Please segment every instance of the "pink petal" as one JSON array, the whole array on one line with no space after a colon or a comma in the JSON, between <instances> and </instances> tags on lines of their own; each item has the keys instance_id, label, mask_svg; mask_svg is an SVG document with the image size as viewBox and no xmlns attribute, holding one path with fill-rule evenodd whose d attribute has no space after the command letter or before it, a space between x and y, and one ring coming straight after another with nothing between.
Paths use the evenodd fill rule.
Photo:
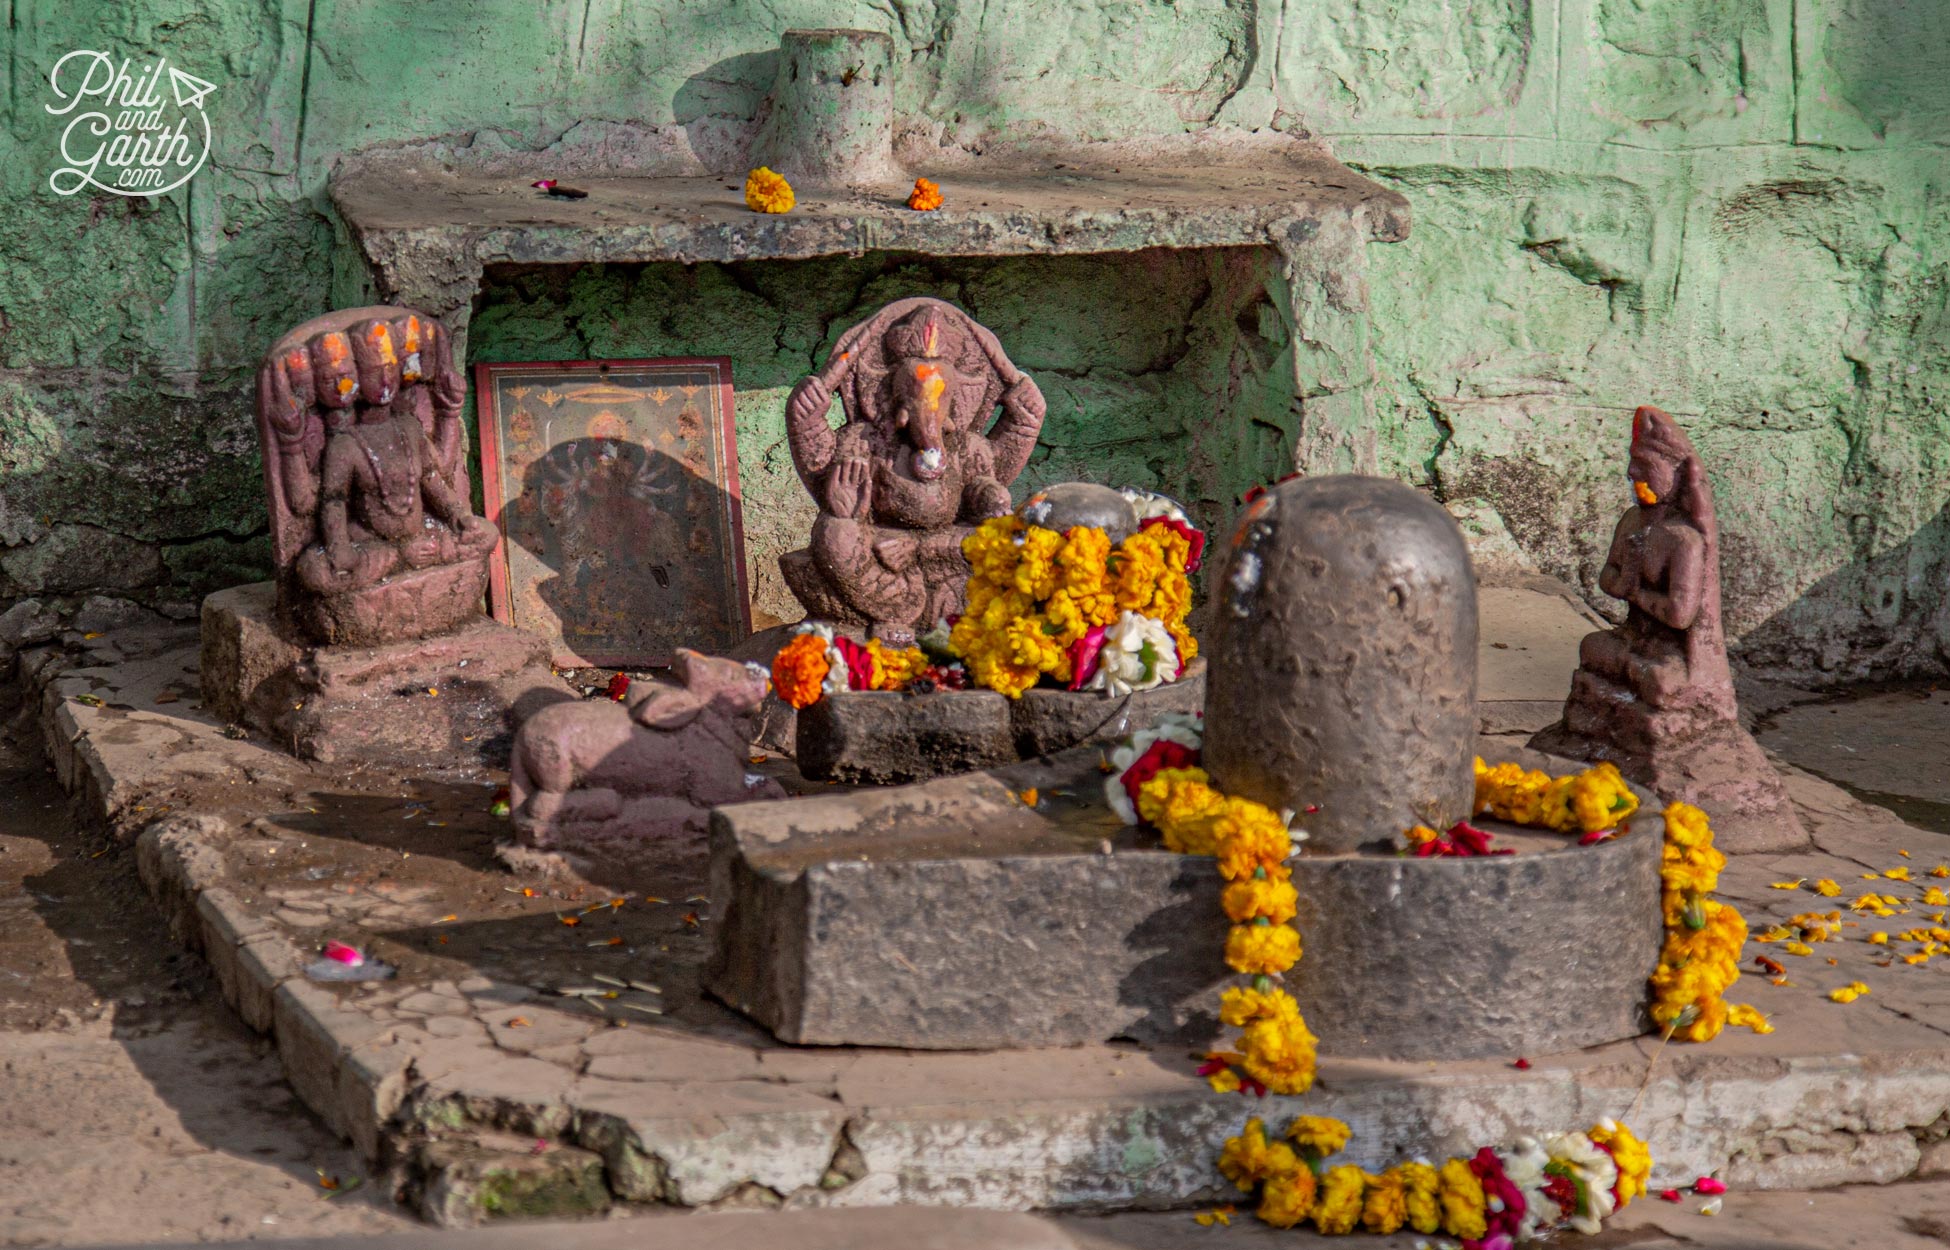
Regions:
<instances>
[{"instance_id":1,"label":"pink petal","mask_svg":"<svg viewBox=\"0 0 1950 1250\"><path fill-rule=\"evenodd\" d=\"M532 187L545 190L553 188L556 184L556 180L550 179L543 179L531 183Z\"/></svg>"},{"instance_id":2,"label":"pink petal","mask_svg":"<svg viewBox=\"0 0 1950 1250\"><path fill-rule=\"evenodd\" d=\"M1665 1201L1677 1204L1682 1201L1682 1197L1680 1193L1677 1189L1667 1189L1659 1192L1658 1197Z\"/></svg>"},{"instance_id":3,"label":"pink petal","mask_svg":"<svg viewBox=\"0 0 1950 1250\"><path fill-rule=\"evenodd\" d=\"M1704 1195L1720 1195L1727 1192L1727 1187L1724 1182L1712 1177L1700 1177L1695 1181L1694 1188L1697 1193Z\"/></svg>"},{"instance_id":4,"label":"pink petal","mask_svg":"<svg viewBox=\"0 0 1950 1250\"><path fill-rule=\"evenodd\" d=\"M1093 677L1100 665L1100 659L1107 633L1106 626L1091 626L1083 636L1071 644L1069 655L1073 674L1067 689L1074 691L1082 689L1084 684Z\"/></svg>"},{"instance_id":5,"label":"pink petal","mask_svg":"<svg viewBox=\"0 0 1950 1250\"><path fill-rule=\"evenodd\" d=\"M350 966L361 966L364 962L364 955L354 947L335 941L326 941L323 950L324 957Z\"/></svg>"}]
</instances>

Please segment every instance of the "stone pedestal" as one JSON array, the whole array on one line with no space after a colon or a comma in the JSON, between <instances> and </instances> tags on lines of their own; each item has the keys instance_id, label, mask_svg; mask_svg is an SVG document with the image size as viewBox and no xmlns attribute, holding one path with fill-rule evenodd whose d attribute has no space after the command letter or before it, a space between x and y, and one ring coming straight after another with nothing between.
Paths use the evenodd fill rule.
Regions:
<instances>
[{"instance_id":1,"label":"stone pedestal","mask_svg":"<svg viewBox=\"0 0 1950 1250\"><path fill-rule=\"evenodd\" d=\"M516 724L546 705L574 697L568 686L553 674L545 641L484 618L433 638L365 647L314 647L293 641L278 619L272 583L258 583L214 593L202 603L201 683L206 706L219 717L257 729L301 758L331 763L352 762L505 766Z\"/></svg>"},{"instance_id":2,"label":"stone pedestal","mask_svg":"<svg viewBox=\"0 0 1950 1250\"><path fill-rule=\"evenodd\" d=\"M866 184L902 178L893 156L894 88L894 43L886 33L848 29L787 30L782 38L776 79L754 148L752 164L766 166L794 181L812 184Z\"/></svg>"},{"instance_id":3,"label":"stone pedestal","mask_svg":"<svg viewBox=\"0 0 1950 1250\"><path fill-rule=\"evenodd\" d=\"M1064 1045L1121 1038L1199 1045L1217 1037L1219 990L1237 981L1221 960L1227 927L1214 860L1168 853L1103 807L1097 750L1075 750L1052 760L891 789L717 809L712 820L711 896L724 910L706 986L788 1042L940 1049ZM1303 856L1292 861L1305 954L1288 981L1325 1053L1414 1060L1507 1057L1574 1050L1642 1032L1647 985L1659 948L1660 817L1649 810L1626 837L1584 848L1568 837L1492 827L1519 855L1462 860L1363 855ZM1562 772L1574 766L1522 751L1519 762ZM1018 796L1034 786L1042 801L1031 811Z\"/></svg>"},{"instance_id":4,"label":"stone pedestal","mask_svg":"<svg viewBox=\"0 0 1950 1250\"><path fill-rule=\"evenodd\" d=\"M1203 659L1195 660L1179 680L1124 697L1034 687L1013 701L994 691L976 690L914 694L860 691L824 697L798 714L795 741L797 762L808 779L893 784L1004 765L1085 745L1118 742L1172 712L1198 713L1204 705L1206 671Z\"/></svg>"},{"instance_id":5,"label":"stone pedestal","mask_svg":"<svg viewBox=\"0 0 1950 1250\"><path fill-rule=\"evenodd\" d=\"M1775 769L1758 743L1731 715L1703 715L1695 709L1653 709L1634 698L1632 692L1585 670L1577 671L1562 719L1531 738L1533 748L1576 759L1613 762L1624 774L1665 798L1689 803L1707 812L1718 849L1733 854L1792 851L1807 847L1809 839Z\"/></svg>"}]
</instances>

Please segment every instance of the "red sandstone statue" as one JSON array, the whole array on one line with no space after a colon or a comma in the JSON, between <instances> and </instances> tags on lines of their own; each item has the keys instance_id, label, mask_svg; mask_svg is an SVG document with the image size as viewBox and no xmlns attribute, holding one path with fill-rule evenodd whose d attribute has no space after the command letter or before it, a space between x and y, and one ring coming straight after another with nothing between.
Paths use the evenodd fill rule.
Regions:
<instances>
[{"instance_id":1,"label":"red sandstone statue","mask_svg":"<svg viewBox=\"0 0 1950 1250\"><path fill-rule=\"evenodd\" d=\"M511 814L523 847L564 853L571 858L627 859L640 841L701 833L713 805L786 796L777 782L749 773L749 757L769 683L763 668L679 649L671 672L676 684L634 682L624 702L596 699L550 705L524 721L516 738L511 765Z\"/></svg>"},{"instance_id":2,"label":"red sandstone statue","mask_svg":"<svg viewBox=\"0 0 1950 1250\"><path fill-rule=\"evenodd\" d=\"M894 302L844 334L824 369L798 383L787 405L788 438L798 473L820 508L809 547L780 557L782 576L811 617L870 628L881 638L902 644L943 616L960 610L969 569L959 544L976 523L1012 510L1009 486L1026 465L1044 418L1045 403L1034 382L1011 364L993 334L944 301L922 297ZM826 413L837 392L847 420L836 432L827 424ZM1002 416L989 426L999 402Z\"/></svg>"},{"instance_id":3,"label":"red sandstone statue","mask_svg":"<svg viewBox=\"0 0 1950 1250\"><path fill-rule=\"evenodd\" d=\"M1620 520L1598 582L1601 589L1629 605L1623 625L1585 636L1562 722L1540 733L1531 746L1555 753L1615 762L1626 775L1647 784L1666 797L1696 804L1710 815L1720 848L1732 851L1778 850L1804 845L1808 839L1762 749L1740 725L1721 620L1719 532L1707 475L1698 454L1668 414L1646 405L1635 412L1628 474L1638 501Z\"/></svg>"},{"instance_id":4,"label":"red sandstone statue","mask_svg":"<svg viewBox=\"0 0 1950 1250\"><path fill-rule=\"evenodd\" d=\"M258 374L257 407L271 517L271 534L281 614L311 641L371 645L441 633L477 618L496 531L472 512L460 412L466 391L444 326L422 313L382 305L331 313L296 327L272 346Z\"/></svg>"}]
</instances>

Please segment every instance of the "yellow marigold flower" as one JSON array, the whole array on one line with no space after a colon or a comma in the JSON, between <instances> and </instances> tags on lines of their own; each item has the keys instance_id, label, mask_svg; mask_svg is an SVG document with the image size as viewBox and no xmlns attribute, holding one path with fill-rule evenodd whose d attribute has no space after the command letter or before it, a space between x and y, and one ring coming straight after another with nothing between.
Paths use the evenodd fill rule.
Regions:
<instances>
[{"instance_id":1,"label":"yellow marigold flower","mask_svg":"<svg viewBox=\"0 0 1950 1250\"><path fill-rule=\"evenodd\" d=\"M1214 833L1220 874L1230 881L1250 877L1256 869L1283 864L1293 848L1291 838L1279 816L1263 805L1229 797L1215 819Z\"/></svg>"},{"instance_id":2,"label":"yellow marigold flower","mask_svg":"<svg viewBox=\"0 0 1950 1250\"><path fill-rule=\"evenodd\" d=\"M1248 1023L1238 1039L1245 1075L1265 1085L1272 1093L1286 1095L1305 1093L1313 1083L1316 1061L1316 1040L1295 1011L1292 1018L1264 1018Z\"/></svg>"},{"instance_id":3,"label":"yellow marigold flower","mask_svg":"<svg viewBox=\"0 0 1950 1250\"><path fill-rule=\"evenodd\" d=\"M1037 601L1047 598L1056 588L1058 571L1055 561L1064 541L1063 536L1055 531L1032 525L1023 532L1013 582L1015 589Z\"/></svg>"},{"instance_id":4,"label":"yellow marigold flower","mask_svg":"<svg viewBox=\"0 0 1950 1250\"><path fill-rule=\"evenodd\" d=\"M1698 1000L1690 1004L1674 1004L1656 1001L1651 1012L1654 1021L1663 1027L1673 1026L1672 1036L1677 1040L1693 1043L1710 1041L1720 1033L1727 1021L1728 1009L1723 1000L1716 997ZM1679 1022L1689 1008L1695 1012L1689 1023Z\"/></svg>"},{"instance_id":5,"label":"yellow marigold flower","mask_svg":"<svg viewBox=\"0 0 1950 1250\"><path fill-rule=\"evenodd\" d=\"M1618 1180L1615 1187L1619 1209L1636 1197L1645 1194L1652 1160L1649 1148L1622 1123L1607 1121L1587 1131L1587 1135L1594 1143L1609 1149L1618 1170Z\"/></svg>"},{"instance_id":6,"label":"yellow marigold flower","mask_svg":"<svg viewBox=\"0 0 1950 1250\"><path fill-rule=\"evenodd\" d=\"M1441 1228L1441 1208L1438 1199L1438 1172L1432 1164L1411 1161L1400 1164L1390 1170L1401 1177L1403 1183L1407 1224L1417 1232L1424 1234L1434 1234Z\"/></svg>"},{"instance_id":7,"label":"yellow marigold flower","mask_svg":"<svg viewBox=\"0 0 1950 1250\"><path fill-rule=\"evenodd\" d=\"M1011 662L1026 668L1033 669L1039 674L1053 671L1065 658L1064 650L1045 628L1046 619L1039 615L1030 615L1018 619L1009 626L1005 632Z\"/></svg>"},{"instance_id":8,"label":"yellow marigold flower","mask_svg":"<svg viewBox=\"0 0 1950 1250\"><path fill-rule=\"evenodd\" d=\"M1237 1073L1230 1068L1224 1068L1208 1076L1208 1082L1214 1091L1220 1093L1235 1093L1242 1087L1242 1082Z\"/></svg>"},{"instance_id":9,"label":"yellow marigold flower","mask_svg":"<svg viewBox=\"0 0 1950 1250\"><path fill-rule=\"evenodd\" d=\"M1889 933L1878 931L1868 935L1867 941L1872 944L1881 945L1886 945L1889 940Z\"/></svg>"},{"instance_id":10,"label":"yellow marigold flower","mask_svg":"<svg viewBox=\"0 0 1950 1250\"><path fill-rule=\"evenodd\" d=\"M1301 1018L1297 1004L1284 990L1276 989L1263 992L1245 985L1226 989L1221 996L1221 1020L1230 1027L1241 1028L1258 1019L1284 1019L1297 1021Z\"/></svg>"},{"instance_id":11,"label":"yellow marigold flower","mask_svg":"<svg viewBox=\"0 0 1950 1250\"><path fill-rule=\"evenodd\" d=\"M1312 1116L1299 1116L1287 1127L1286 1137L1298 1148L1323 1158L1339 1152L1345 1147L1352 1133L1347 1123L1330 1117Z\"/></svg>"},{"instance_id":12,"label":"yellow marigold flower","mask_svg":"<svg viewBox=\"0 0 1950 1250\"><path fill-rule=\"evenodd\" d=\"M744 190L745 202L752 211L766 213L786 213L794 207L795 197L791 187L785 178L766 167L762 166L750 171Z\"/></svg>"},{"instance_id":13,"label":"yellow marigold flower","mask_svg":"<svg viewBox=\"0 0 1950 1250\"><path fill-rule=\"evenodd\" d=\"M1378 1176L1366 1176L1367 1185L1361 1219L1363 1228L1370 1233L1393 1234L1407 1222L1407 1208L1404 1181L1395 1170L1391 1169Z\"/></svg>"},{"instance_id":14,"label":"yellow marigold flower","mask_svg":"<svg viewBox=\"0 0 1950 1250\"><path fill-rule=\"evenodd\" d=\"M1899 866L1884 871L1883 876L1888 879L1907 882L1910 878L1910 869L1906 866Z\"/></svg>"},{"instance_id":15,"label":"yellow marigold flower","mask_svg":"<svg viewBox=\"0 0 1950 1250\"><path fill-rule=\"evenodd\" d=\"M928 666L929 661L919 648L896 649L888 647L876 638L867 643L866 648L875 660L876 673L872 689L879 690L902 690Z\"/></svg>"},{"instance_id":16,"label":"yellow marigold flower","mask_svg":"<svg viewBox=\"0 0 1950 1250\"><path fill-rule=\"evenodd\" d=\"M1403 835L1406 841L1412 845L1422 845L1437 840L1441 835L1435 830L1423 825L1417 825L1405 831Z\"/></svg>"},{"instance_id":17,"label":"yellow marigold flower","mask_svg":"<svg viewBox=\"0 0 1950 1250\"><path fill-rule=\"evenodd\" d=\"M1282 924L1272 925L1234 925L1229 931L1225 951L1225 962L1236 971L1250 975L1280 973L1292 967L1301 956L1300 936L1291 926Z\"/></svg>"},{"instance_id":18,"label":"yellow marigold flower","mask_svg":"<svg viewBox=\"0 0 1950 1250\"><path fill-rule=\"evenodd\" d=\"M926 178L917 178L906 204L913 211L935 211L942 207L943 199L940 188L936 183Z\"/></svg>"},{"instance_id":19,"label":"yellow marigold flower","mask_svg":"<svg viewBox=\"0 0 1950 1250\"><path fill-rule=\"evenodd\" d=\"M1665 809L1666 831L1666 840L1685 848L1710 846L1712 834L1706 814L1697 807L1681 802L1673 802Z\"/></svg>"},{"instance_id":20,"label":"yellow marigold flower","mask_svg":"<svg viewBox=\"0 0 1950 1250\"><path fill-rule=\"evenodd\" d=\"M1296 916L1297 892L1290 882L1267 879L1246 878L1229 883L1222 892L1222 905L1228 918L1239 924L1262 916L1275 925L1284 925Z\"/></svg>"},{"instance_id":21,"label":"yellow marigold flower","mask_svg":"<svg viewBox=\"0 0 1950 1250\"><path fill-rule=\"evenodd\" d=\"M1809 945L1799 942L1788 942L1781 947L1787 954L1804 957L1812 956L1814 952Z\"/></svg>"},{"instance_id":22,"label":"yellow marigold flower","mask_svg":"<svg viewBox=\"0 0 1950 1250\"><path fill-rule=\"evenodd\" d=\"M1837 897L1842 891L1842 887L1832 879L1819 879L1815 884L1815 892L1824 897Z\"/></svg>"},{"instance_id":23,"label":"yellow marigold flower","mask_svg":"<svg viewBox=\"0 0 1950 1250\"><path fill-rule=\"evenodd\" d=\"M1267 1181L1257 1213L1258 1217L1267 1224L1282 1229L1295 1227L1311 1214L1317 1191L1317 1180L1310 1170L1302 1167L1292 1172Z\"/></svg>"},{"instance_id":24,"label":"yellow marigold flower","mask_svg":"<svg viewBox=\"0 0 1950 1250\"><path fill-rule=\"evenodd\" d=\"M1750 1005L1744 1004L1729 1004L1727 1022L1729 1026L1750 1028L1757 1035L1765 1035L1774 1032L1774 1027L1766 1016Z\"/></svg>"},{"instance_id":25,"label":"yellow marigold flower","mask_svg":"<svg viewBox=\"0 0 1950 1250\"><path fill-rule=\"evenodd\" d=\"M1950 906L1950 894L1946 894L1943 888L1935 886L1927 886L1921 900L1925 906Z\"/></svg>"},{"instance_id":26,"label":"yellow marigold flower","mask_svg":"<svg viewBox=\"0 0 1950 1250\"><path fill-rule=\"evenodd\" d=\"M1268 1142L1265 1136L1263 1121L1256 1117L1248 1120L1241 1134L1226 1141L1218 1161L1219 1171L1241 1191L1250 1192L1257 1183L1306 1170L1298 1157L1286 1143L1278 1141Z\"/></svg>"},{"instance_id":27,"label":"yellow marigold flower","mask_svg":"<svg viewBox=\"0 0 1950 1250\"><path fill-rule=\"evenodd\" d=\"M1482 1239L1486 1232L1486 1200L1481 1183L1462 1159L1450 1158L1439 1169L1437 1194L1442 1210L1442 1230L1452 1236L1469 1240Z\"/></svg>"},{"instance_id":28,"label":"yellow marigold flower","mask_svg":"<svg viewBox=\"0 0 1950 1250\"><path fill-rule=\"evenodd\" d=\"M1935 878L1950 878L1950 865L1940 864L1930 870L1929 875Z\"/></svg>"},{"instance_id":29,"label":"yellow marigold flower","mask_svg":"<svg viewBox=\"0 0 1950 1250\"><path fill-rule=\"evenodd\" d=\"M1353 1231L1361 1216L1367 1175L1356 1165L1343 1165L1328 1170L1321 1179L1312 1215L1313 1222L1320 1233L1327 1235L1341 1235Z\"/></svg>"}]
</instances>

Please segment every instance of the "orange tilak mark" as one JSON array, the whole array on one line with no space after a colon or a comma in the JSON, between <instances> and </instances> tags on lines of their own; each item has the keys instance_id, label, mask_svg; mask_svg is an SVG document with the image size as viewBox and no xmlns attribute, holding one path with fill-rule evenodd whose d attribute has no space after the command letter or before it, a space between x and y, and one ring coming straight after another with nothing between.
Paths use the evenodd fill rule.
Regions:
<instances>
[{"instance_id":1,"label":"orange tilak mark","mask_svg":"<svg viewBox=\"0 0 1950 1250\"><path fill-rule=\"evenodd\" d=\"M927 355L932 356L937 354L938 323L931 318L927 323L924 338L924 350Z\"/></svg>"},{"instance_id":2,"label":"orange tilak mark","mask_svg":"<svg viewBox=\"0 0 1950 1250\"><path fill-rule=\"evenodd\" d=\"M403 326L403 344L406 351L410 353L418 351L420 347L421 325L417 317L409 315L405 320Z\"/></svg>"},{"instance_id":3,"label":"orange tilak mark","mask_svg":"<svg viewBox=\"0 0 1950 1250\"><path fill-rule=\"evenodd\" d=\"M309 367L310 360L308 354L302 347L289 353L285 359L287 367L294 370L305 369Z\"/></svg>"},{"instance_id":4,"label":"orange tilak mark","mask_svg":"<svg viewBox=\"0 0 1950 1250\"><path fill-rule=\"evenodd\" d=\"M344 363L350 355L350 343L344 334L332 333L321 337L318 341L320 351L328 363L336 365Z\"/></svg>"},{"instance_id":5,"label":"orange tilak mark","mask_svg":"<svg viewBox=\"0 0 1950 1250\"><path fill-rule=\"evenodd\" d=\"M1640 502L1645 505L1655 505L1659 502L1659 498L1649 485L1641 481L1634 481L1634 487L1635 493Z\"/></svg>"},{"instance_id":6,"label":"orange tilak mark","mask_svg":"<svg viewBox=\"0 0 1950 1250\"><path fill-rule=\"evenodd\" d=\"M368 328L367 335L368 341L378 353L382 361L387 364L397 363L390 328L384 322L375 322Z\"/></svg>"}]
</instances>

